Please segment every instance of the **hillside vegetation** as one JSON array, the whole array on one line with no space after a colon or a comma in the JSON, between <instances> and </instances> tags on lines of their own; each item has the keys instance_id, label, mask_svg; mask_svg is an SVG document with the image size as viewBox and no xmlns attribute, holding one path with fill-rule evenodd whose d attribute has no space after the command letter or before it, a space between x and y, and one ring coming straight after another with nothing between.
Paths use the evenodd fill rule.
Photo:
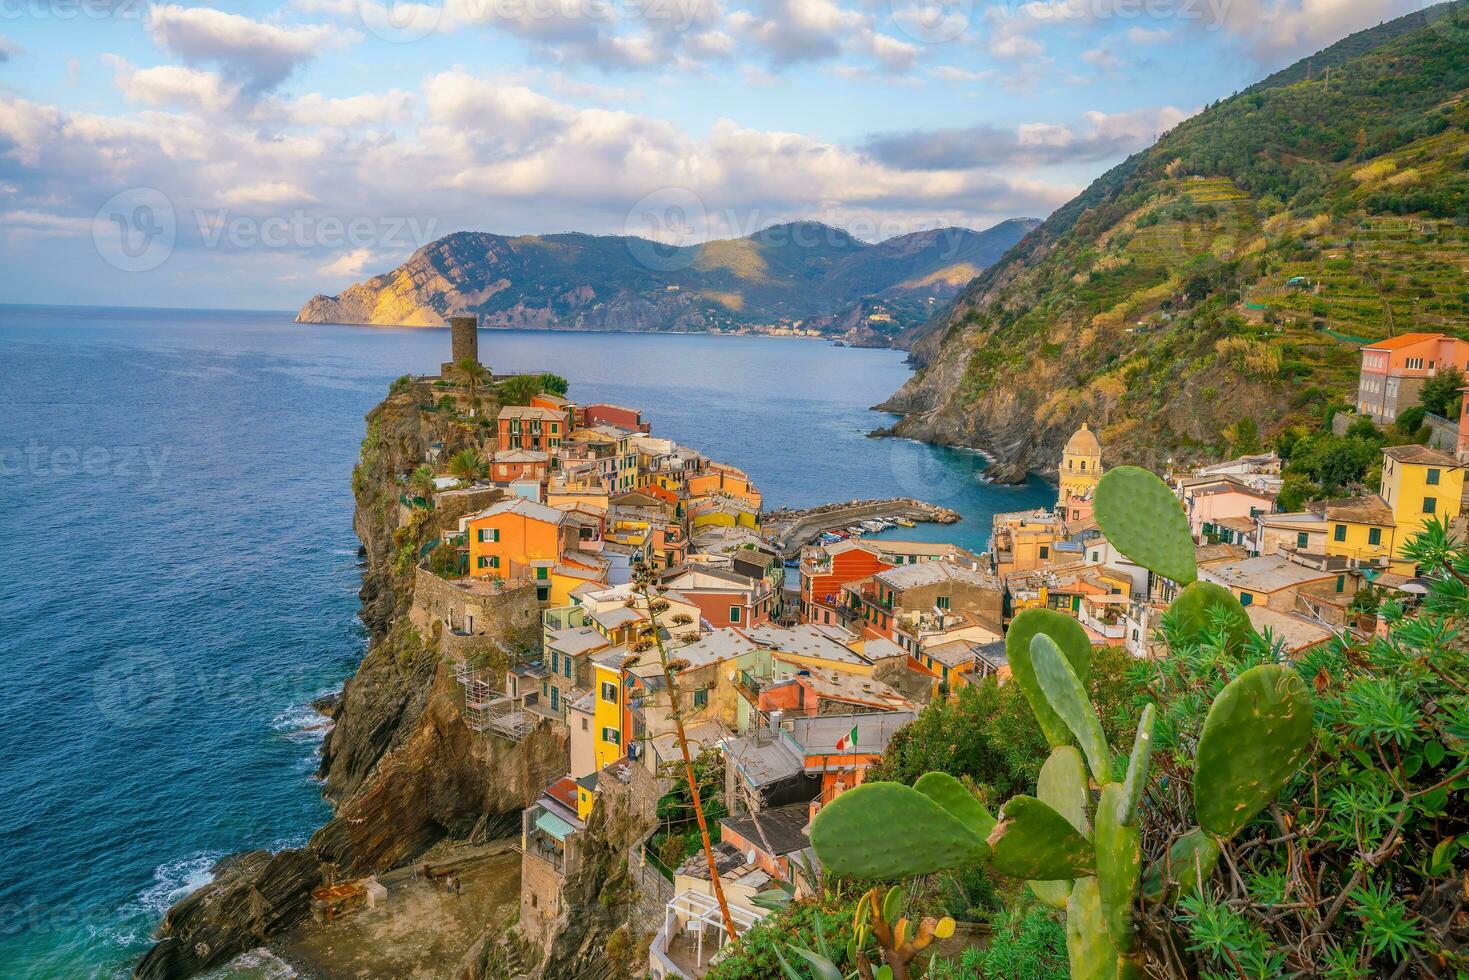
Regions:
<instances>
[{"instance_id":1,"label":"hillside vegetation","mask_svg":"<svg viewBox=\"0 0 1469 980\"><path fill-rule=\"evenodd\" d=\"M1461 3L1431 9L1354 36L1197 115L1096 181L967 288L947 314L928 325L913 345L921 372L884 407L909 415L895 427L899 434L992 449L1011 473L1052 466L1065 436L1084 420L1100 428L1110 459L1153 464L1223 451L1225 430L1247 415L1267 434L1353 392L1361 343L1410 330L1469 332L1469 6Z\"/></svg>"},{"instance_id":2,"label":"hillside vegetation","mask_svg":"<svg viewBox=\"0 0 1469 980\"><path fill-rule=\"evenodd\" d=\"M951 228L923 231L869 244L840 229L812 222L776 225L746 237L677 248L634 237L575 234L510 237L478 232L458 232L424 246L399 268L354 285L337 296L317 295L302 308L298 321L440 326L450 313L478 313L486 327L707 331L763 326L801 327L862 344L885 345L904 329L924 321L1038 223L1031 219L1014 219L982 232Z\"/></svg>"}]
</instances>

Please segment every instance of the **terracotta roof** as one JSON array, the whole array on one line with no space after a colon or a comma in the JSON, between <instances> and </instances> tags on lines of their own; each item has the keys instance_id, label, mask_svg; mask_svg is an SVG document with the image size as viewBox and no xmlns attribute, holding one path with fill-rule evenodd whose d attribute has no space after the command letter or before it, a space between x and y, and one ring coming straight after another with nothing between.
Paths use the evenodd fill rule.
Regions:
<instances>
[{"instance_id":1,"label":"terracotta roof","mask_svg":"<svg viewBox=\"0 0 1469 980\"><path fill-rule=\"evenodd\" d=\"M1395 526L1392 512L1384 500L1376 493L1361 496L1314 502L1307 505L1313 512L1324 515L1327 520L1370 524L1391 527Z\"/></svg>"},{"instance_id":2,"label":"terracotta roof","mask_svg":"<svg viewBox=\"0 0 1469 980\"><path fill-rule=\"evenodd\" d=\"M1443 335L1432 333L1411 333L1364 345L1363 350L1397 350L1418 345L1427 342L1432 342L1442 339Z\"/></svg>"},{"instance_id":3,"label":"terracotta roof","mask_svg":"<svg viewBox=\"0 0 1469 980\"><path fill-rule=\"evenodd\" d=\"M1458 461L1453 457L1443 452L1426 446L1414 445L1403 445L1383 448L1384 454L1397 461L1406 463L1448 467L1454 467L1458 465Z\"/></svg>"}]
</instances>

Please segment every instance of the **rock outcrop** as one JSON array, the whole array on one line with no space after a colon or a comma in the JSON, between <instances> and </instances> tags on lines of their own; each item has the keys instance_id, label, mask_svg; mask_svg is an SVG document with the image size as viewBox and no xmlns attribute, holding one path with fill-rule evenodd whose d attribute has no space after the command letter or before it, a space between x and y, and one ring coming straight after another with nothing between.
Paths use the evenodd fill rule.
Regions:
<instances>
[{"instance_id":1,"label":"rock outcrop","mask_svg":"<svg viewBox=\"0 0 1469 980\"><path fill-rule=\"evenodd\" d=\"M465 724L458 681L436 633L423 634L410 620L414 568L397 560L403 545L395 475L421 457L430 439L412 388L397 391L369 415L362 462L354 474L355 523L367 561L362 590L362 618L373 635L369 651L343 691L320 764L325 795L335 803L335 817L315 832L304 847L275 853L251 852L221 862L213 881L171 907L158 930L158 941L136 966L137 977L159 980L187 977L221 965L310 915L310 897L329 865L338 880L349 880L407 864L443 838L478 840L507 833L518 824L518 815L566 765L565 734L543 726L518 744L473 733ZM527 598L527 615L534 619L534 599Z\"/></svg>"}]
</instances>

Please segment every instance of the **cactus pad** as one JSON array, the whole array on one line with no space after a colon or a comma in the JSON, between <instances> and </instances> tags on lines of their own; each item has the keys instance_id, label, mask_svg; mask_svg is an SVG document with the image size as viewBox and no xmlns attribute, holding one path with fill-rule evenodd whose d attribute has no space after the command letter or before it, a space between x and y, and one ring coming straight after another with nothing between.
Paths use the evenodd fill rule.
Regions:
<instances>
[{"instance_id":1,"label":"cactus pad","mask_svg":"<svg viewBox=\"0 0 1469 980\"><path fill-rule=\"evenodd\" d=\"M1147 773L1151 755L1152 737L1156 712L1155 706L1150 703L1144 707L1138 726L1121 796L1118 801L1117 821L1125 826L1135 821L1142 794L1147 784Z\"/></svg>"},{"instance_id":2,"label":"cactus pad","mask_svg":"<svg viewBox=\"0 0 1469 980\"><path fill-rule=\"evenodd\" d=\"M992 850L991 864L998 872L1016 878L1048 881L1074 878L1091 872L1096 865L1091 843L1077 831L1066 818L1037 798L1017 795L1005 803L998 822L987 840Z\"/></svg>"},{"instance_id":3,"label":"cactus pad","mask_svg":"<svg viewBox=\"0 0 1469 980\"><path fill-rule=\"evenodd\" d=\"M1029 880L1027 885L1038 900L1049 907L1064 911L1073 888L1073 880L1059 879L1050 881Z\"/></svg>"},{"instance_id":4,"label":"cactus pad","mask_svg":"<svg viewBox=\"0 0 1469 980\"><path fill-rule=\"evenodd\" d=\"M993 829L996 819L963 783L948 773L940 771L931 771L920 777L914 785L914 789L928 797L947 811L980 838L986 838ZM988 848L986 844L984 856L988 857Z\"/></svg>"},{"instance_id":5,"label":"cactus pad","mask_svg":"<svg viewBox=\"0 0 1469 980\"><path fill-rule=\"evenodd\" d=\"M1193 790L1195 809L1200 826L1219 837L1231 838L1276 796L1301 765L1311 740L1313 717L1311 700L1303 680L1291 669L1276 665L1261 665L1248 670L1229 683L1215 699L1209 711L1198 742Z\"/></svg>"},{"instance_id":6,"label":"cactus pad","mask_svg":"<svg viewBox=\"0 0 1469 980\"><path fill-rule=\"evenodd\" d=\"M1063 652L1083 685L1089 681L1092 647L1084 629L1074 618L1052 610L1033 608L1023 610L1015 616L1005 634L1006 654L1011 670L1028 702L1047 741L1053 747L1072 742L1070 731L1051 707L1039 685L1032 665L1031 642L1038 633L1048 635Z\"/></svg>"},{"instance_id":7,"label":"cactus pad","mask_svg":"<svg viewBox=\"0 0 1469 980\"><path fill-rule=\"evenodd\" d=\"M1123 975L1119 972L1120 960L1103 921L1102 906L1097 879L1093 877L1084 877L1076 882L1066 908L1065 927L1071 980L1117 980Z\"/></svg>"},{"instance_id":8,"label":"cactus pad","mask_svg":"<svg viewBox=\"0 0 1469 980\"><path fill-rule=\"evenodd\" d=\"M1141 861L1140 832L1135 820L1125 824L1118 817L1127 810L1123 785L1113 783L1103 788L1097 811L1093 843L1097 866L1097 879L1101 902L1101 912L1113 944L1119 951L1132 951L1136 942L1132 912L1138 889Z\"/></svg>"},{"instance_id":9,"label":"cactus pad","mask_svg":"<svg viewBox=\"0 0 1469 980\"><path fill-rule=\"evenodd\" d=\"M1075 736L1086 758L1094 779L1101 785L1112 781L1110 754L1099 719L1080 680L1051 637L1042 633L1031 640L1031 659L1037 680L1051 707Z\"/></svg>"},{"instance_id":10,"label":"cactus pad","mask_svg":"<svg viewBox=\"0 0 1469 980\"><path fill-rule=\"evenodd\" d=\"M1108 541L1132 561L1181 585L1192 583L1197 576L1194 546L1187 518L1178 499L1163 481L1150 471L1134 466L1120 466L1108 471L1095 489L1095 515Z\"/></svg>"},{"instance_id":11,"label":"cactus pad","mask_svg":"<svg viewBox=\"0 0 1469 980\"><path fill-rule=\"evenodd\" d=\"M1253 634L1253 628L1245 609L1229 589L1211 582L1197 581L1185 587L1168 609L1176 619L1180 635L1187 638L1197 637L1210 627L1218 609L1226 616L1228 635L1227 648L1234 651L1241 649Z\"/></svg>"},{"instance_id":12,"label":"cactus pad","mask_svg":"<svg viewBox=\"0 0 1469 980\"><path fill-rule=\"evenodd\" d=\"M1076 830L1084 836L1090 836L1090 827L1087 815L1088 787L1086 772L1081 755L1074 746L1066 745L1053 749L1040 771L1037 781L1037 797L1068 820Z\"/></svg>"},{"instance_id":13,"label":"cactus pad","mask_svg":"<svg viewBox=\"0 0 1469 980\"><path fill-rule=\"evenodd\" d=\"M1212 875L1221 853L1218 843L1206 832L1197 827L1171 844L1166 855L1152 864L1143 878L1142 892L1144 899L1151 903L1175 900L1179 897L1191 894Z\"/></svg>"},{"instance_id":14,"label":"cactus pad","mask_svg":"<svg viewBox=\"0 0 1469 980\"><path fill-rule=\"evenodd\" d=\"M911 787L891 782L869 782L843 793L821 809L811 826L810 839L824 867L834 872L861 878L896 879L974 863L985 859L986 841L933 800Z\"/></svg>"}]
</instances>

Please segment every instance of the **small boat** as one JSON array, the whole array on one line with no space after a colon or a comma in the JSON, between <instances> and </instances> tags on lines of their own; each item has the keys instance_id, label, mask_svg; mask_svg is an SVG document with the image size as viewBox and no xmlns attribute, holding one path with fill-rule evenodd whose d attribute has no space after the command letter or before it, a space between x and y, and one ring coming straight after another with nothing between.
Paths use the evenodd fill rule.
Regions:
<instances>
[{"instance_id":1,"label":"small boat","mask_svg":"<svg viewBox=\"0 0 1469 980\"><path fill-rule=\"evenodd\" d=\"M893 521L898 525L907 528L915 527L915 522L909 518L903 517L896 517Z\"/></svg>"},{"instance_id":2,"label":"small boat","mask_svg":"<svg viewBox=\"0 0 1469 980\"><path fill-rule=\"evenodd\" d=\"M885 526L874 520L863 521L861 526L866 530L870 532L874 532L881 531Z\"/></svg>"},{"instance_id":3,"label":"small boat","mask_svg":"<svg viewBox=\"0 0 1469 980\"><path fill-rule=\"evenodd\" d=\"M836 530L831 533L840 540L844 540L850 537L851 533L846 530Z\"/></svg>"}]
</instances>

